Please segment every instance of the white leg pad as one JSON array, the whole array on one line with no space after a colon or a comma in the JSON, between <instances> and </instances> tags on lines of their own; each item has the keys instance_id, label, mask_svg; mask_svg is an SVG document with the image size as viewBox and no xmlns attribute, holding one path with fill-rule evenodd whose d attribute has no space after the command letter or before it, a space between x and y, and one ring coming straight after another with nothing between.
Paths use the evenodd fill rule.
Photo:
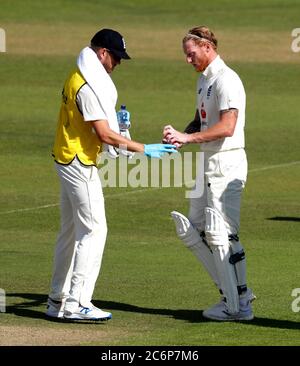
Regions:
<instances>
[{"instance_id":1,"label":"white leg pad","mask_svg":"<svg viewBox=\"0 0 300 366\"><path fill-rule=\"evenodd\" d=\"M213 256L218 273L218 278L220 278L221 286L223 293L226 298L226 304L230 313L239 313L239 297L237 289L237 280L234 266L228 262L231 254L227 231L225 223L221 215L215 210L208 207L205 208L206 224L205 230L206 234L206 238L213 252Z\"/></svg>"},{"instance_id":2,"label":"white leg pad","mask_svg":"<svg viewBox=\"0 0 300 366\"><path fill-rule=\"evenodd\" d=\"M172 211L171 215L175 223L178 237L182 240L185 245L196 257L202 263L209 274L218 288L220 288L220 283L212 252L211 252L207 246L203 241L199 233L193 226L189 220L182 214L176 211Z\"/></svg>"}]
</instances>

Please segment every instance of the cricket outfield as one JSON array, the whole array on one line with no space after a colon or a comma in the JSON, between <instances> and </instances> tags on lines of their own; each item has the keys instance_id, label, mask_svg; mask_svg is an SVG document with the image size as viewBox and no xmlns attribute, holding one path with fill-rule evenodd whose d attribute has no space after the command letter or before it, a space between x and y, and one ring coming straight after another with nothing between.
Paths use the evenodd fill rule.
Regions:
<instances>
[{"instance_id":1,"label":"cricket outfield","mask_svg":"<svg viewBox=\"0 0 300 366\"><path fill-rule=\"evenodd\" d=\"M300 52L290 47L296 38L291 32L299 26L300 3L296 0L255 0L173 1L152 0L44 1L1 0L0 26L5 32L5 52L0 52L0 96L1 100L0 149L1 192L0 201L0 288L5 292L5 312L0 312L0 345L241 345L300 345L300 308L299 303L300 289L300 214L299 191L300 186L299 101ZM94 294L94 304L113 313L113 320L99 324L77 324L48 321L44 315L51 276L54 245L59 225L59 188L51 153L63 82L68 72L73 68L77 55L98 29L106 27L114 28L124 35L132 60L122 62L112 76L119 92L118 105L125 103L132 115L131 138L148 143L160 142L163 125L171 124L181 130L194 117L196 80L197 75L185 61L180 42L188 29L204 23L214 30L219 40L221 57L242 77L247 95L246 132L246 147L249 163L249 177L243 197L240 238L246 250L248 269L248 282L258 298L253 304L255 319L251 322L220 323L207 321L202 316L202 311L218 300L218 294L203 268L177 238L170 214L173 209L187 214L186 187L106 187L104 191L109 232L101 272ZM186 146L181 152L198 151L197 147Z\"/></svg>"}]
</instances>

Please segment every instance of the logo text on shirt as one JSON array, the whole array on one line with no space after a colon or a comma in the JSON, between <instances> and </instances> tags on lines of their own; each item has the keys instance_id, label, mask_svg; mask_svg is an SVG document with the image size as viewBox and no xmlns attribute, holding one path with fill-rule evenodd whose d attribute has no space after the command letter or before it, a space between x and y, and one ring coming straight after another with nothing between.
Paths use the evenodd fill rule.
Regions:
<instances>
[{"instance_id":1,"label":"logo text on shirt","mask_svg":"<svg viewBox=\"0 0 300 366\"><path fill-rule=\"evenodd\" d=\"M207 98L208 100L211 95L212 87L212 85L210 85L207 91Z\"/></svg>"}]
</instances>

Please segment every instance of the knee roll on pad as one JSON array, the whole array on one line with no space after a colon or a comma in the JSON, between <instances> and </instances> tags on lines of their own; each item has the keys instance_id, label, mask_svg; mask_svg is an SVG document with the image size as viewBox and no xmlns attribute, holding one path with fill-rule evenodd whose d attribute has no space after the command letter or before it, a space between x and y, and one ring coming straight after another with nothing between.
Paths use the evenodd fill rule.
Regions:
<instances>
[{"instance_id":1,"label":"knee roll on pad","mask_svg":"<svg viewBox=\"0 0 300 366\"><path fill-rule=\"evenodd\" d=\"M191 247L197 244L198 242L202 240L200 237L199 232L195 229L187 218L182 214L176 211L172 211L171 214L176 226L176 231L179 238L185 243L187 247Z\"/></svg>"},{"instance_id":2,"label":"knee roll on pad","mask_svg":"<svg viewBox=\"0 0 300 366\"><path fill-rule=\"evenodd\" d=\"M208 207L206 207L205 210L206 223L205 230L206 236L208 243L212 246L219 246L228 245L228 236L226 226L222 216L215 210Z\"/></svg>"}]
</instances>

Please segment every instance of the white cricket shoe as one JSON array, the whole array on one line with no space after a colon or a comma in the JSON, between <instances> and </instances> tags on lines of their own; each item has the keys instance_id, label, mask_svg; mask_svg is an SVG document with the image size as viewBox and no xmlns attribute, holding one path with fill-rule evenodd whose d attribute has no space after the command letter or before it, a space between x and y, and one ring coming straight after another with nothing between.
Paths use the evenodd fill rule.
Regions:
<instances>
[{"instance_id":1,"label":"white cricket shoe","mask_svg":"<svg viewBox=\"0 0 300 366\"><path fill-rule=\"evenodd\" d=\"M248 288L246 293L242 295L240 295L240 306L243 306L243 304L245 301L249 301L251 303L258 298L256 296L249 287ZM211 310L215 311L219 308L223 308L224 307L224 303L226 303L224 296L221 296L221 298L219 302L211 307L209 310Z\"/></svg>"},{"instance_id":2,"label":"white cricket shoe","mask_svg":"<svg viewBox=\"0 0 300 366\"><path fill-rule=\"evenodd\" d=\"M241 295L239 300L240 306L240 312L232 314L228 310L225 298L222 297L220 302L214 305L210 308L204 311L203 311L202 315L206 318L214 320L225 321L230 321L239 320L237 321L246 320L252 320L254 317L252 310L251 304L256 298L251 289L248 289L246 293Z\"/></svg>"},{"instance_id":3,"label":"white cricket shoe","mask_svg":"<svg viewBox=\"0 0 300 366\"><path fill-rule=\"evenodd\" d=\"M240 311L237 313L231 313L229 312L225 301L224 303L224 301L217 304L206 310L202 313L203 317L207 318L208 319L220 321L243 321L252 320L254 317L251 306L250 302L249 302L243 306L240 305Z\"/></svg>"},{"instance_id":4,"label":"white cricket shoe","mask_svg":"<svg viewBox=\"0 0 300 366\"><path fill-rule=\"evenodd\" d=\"M63 318L64 312L65 300L61 301L57 301L52 299L49 297L48 298L47 305L46 316L54 318Z\"/></svg>"},{"instance_id":5,"label":"white cricket shoe","mask_svg":"<svg viewBox=\"0 0 300 366\"><path fill-rule=\"evenodd\" d=\"M217 308L213 307L204 311L203 312L202 316L208 319L220 321L248 321L253 319L254 317L251 307L250 303L249 306L242 309L237 313L230 313L227 308L226 303L223 303L223 308L219 307Z\"/></svg>"},{"instance_id":6,"label":"white cricket shoe","mask_svg":"<svg viewBox=\"0 0 300 366\"><path fill-rule=\"evenodd\" d=\"M99 321L108 320L112 318L112 314L108 312L103 311L100 309L94 306L88 307L79 306L77 310L74 312L65 311L63 315L64 319L77 320L84 320Z\"/></svg>"}]
</instances>

